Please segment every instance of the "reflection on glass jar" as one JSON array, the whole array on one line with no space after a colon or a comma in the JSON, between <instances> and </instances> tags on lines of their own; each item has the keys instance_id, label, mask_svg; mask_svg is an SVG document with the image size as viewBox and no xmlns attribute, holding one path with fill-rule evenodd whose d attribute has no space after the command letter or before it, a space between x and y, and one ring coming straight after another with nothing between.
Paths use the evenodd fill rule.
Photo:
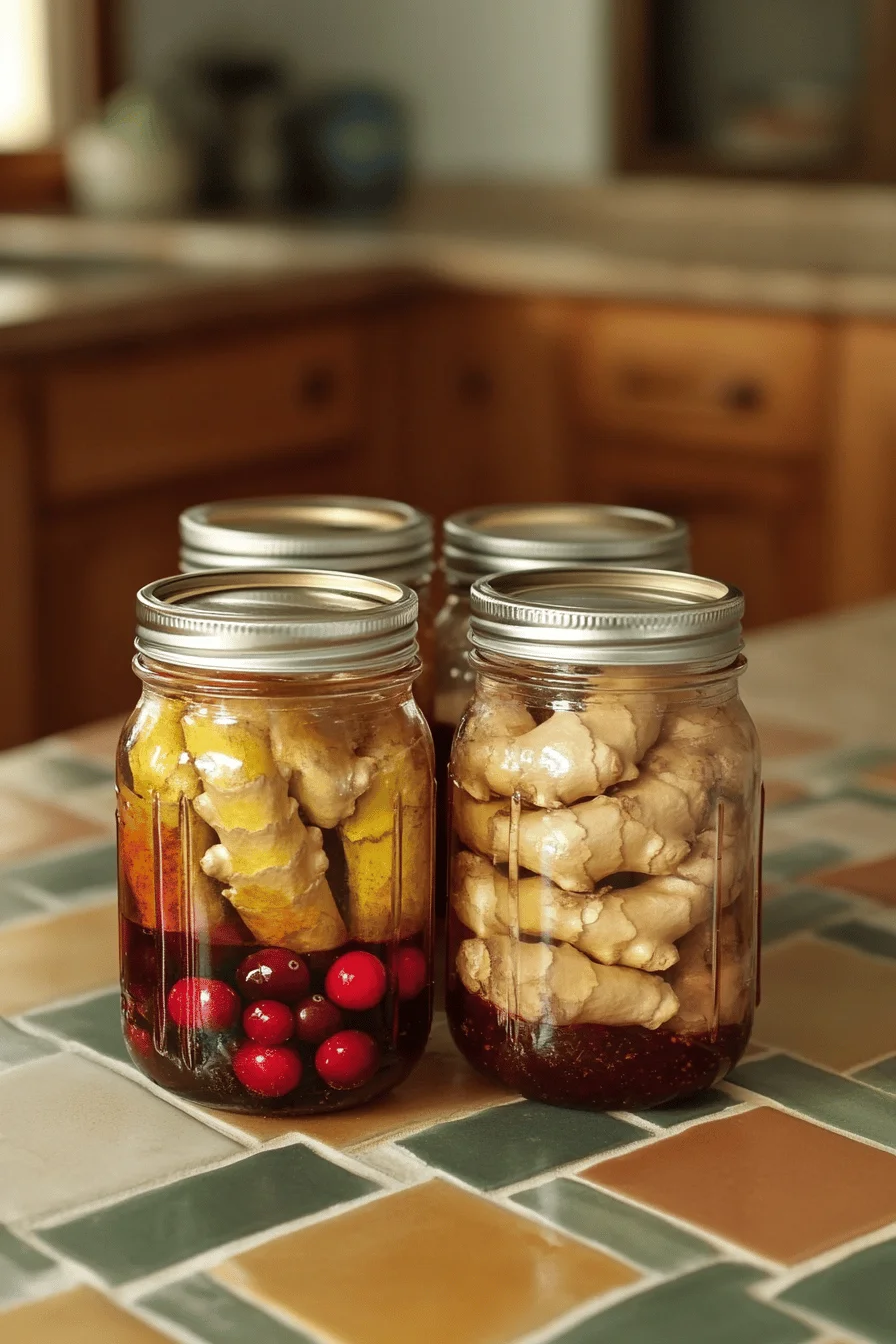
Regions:
<instances>
[{"instance_id":1,"label":"reflection on glass jar","mask_svg":"<svg viewBox=\"0 0 896 1344\"><path fill-rule=\"evenodd\" d=\"M741 594L713 581L656 571L590 570L507 575L475 584L472 595L475 695L457 733L451 761L448 993L449 1018L458 1047L478 1069L535 1099L567 1105L634 1108L660 1104L706 1088L726 1073L745 1049L752 1023L756 979L760 789L757 735L736 691L741 670Z\"/></svg>"},{"instance_id":2,"label":"reflection on glass jar","mask_svg":"<svg viewBox=\"0 0 896 1344\"><path fill-rule=\"evenodd\" d=\"M415 688L415 696L428 718L432 709L434 686L433 621L430 588L434 559L433 521L428 515L403 502L363 496L335 495L304 495L210 502L192 507L180 515L180 569L186 573L237 566L247 569L274 569L296 566L374 576L411 587L418 594L418 639L423 667Z\"/></svg>"},{"instance_id":3,"label":"reflection on glass jar","mask_svg":"<svg viewBox=\"0 0 896 1344\"><path fill-rule=\"evenodd\" d=\"M414 639L416 597L407 589L379 580L295 571L166 579L141 592L136 669L145 689L122 735L118 765L122 1004L125 1037L135 1063L159 1084L199 1102L235 1110L296 1114L344 1108L380 1094L404 1078L424 1049L431 1021L433 764L430 734L411 691L419 667Z\"/></svg>"}]
</instances>

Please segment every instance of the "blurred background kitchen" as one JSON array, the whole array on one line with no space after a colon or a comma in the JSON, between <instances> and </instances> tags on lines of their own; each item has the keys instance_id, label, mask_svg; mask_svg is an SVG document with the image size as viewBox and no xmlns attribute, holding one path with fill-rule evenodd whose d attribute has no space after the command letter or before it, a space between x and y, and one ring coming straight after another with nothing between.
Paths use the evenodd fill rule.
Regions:
<instances>
[{"instance_id":1,"label":"blurred background kitchen","mask_svg":"<svg viewBox=\"0 0 896 1344\"><path fill-rule=\"evenodd\" d=\"M129 666L135 589L177 566L177 512L200 499L279 492L348 491L404 498L441 516L491 501L583 499L648 506L685 516L693 530L695 567L744 586L753 627L874 598L896 588L896 0L299 0L0 0L0 567L3 571L0 748L129 708L136 694Z\"/></svg>"}]
</instances>

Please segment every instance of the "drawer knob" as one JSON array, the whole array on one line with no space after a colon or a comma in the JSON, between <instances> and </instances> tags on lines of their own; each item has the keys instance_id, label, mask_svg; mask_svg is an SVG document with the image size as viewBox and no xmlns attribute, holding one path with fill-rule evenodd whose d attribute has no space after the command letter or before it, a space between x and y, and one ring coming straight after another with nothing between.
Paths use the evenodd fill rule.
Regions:
<instances>
[{"instance_id":1,"label":"drawer knob","mask_svg":"<svg viewBox=\"0 0 896 1344\"><path fill-rule=\"evenodd\" d=\"M307 408L318 409L329 404L334 400L337 384L333 370L324 366L309 368L300 378L298 390L298 398L301 405Z\"/></svg>"},{"instance_id":2,"label":"drawer knob","mask_svg":"<svg viewBox=\"0 0 896 1344\"><path fill-rule=\"evenodd\" d=\"M764 393L760 384L749 380L731 382L722 388L722 402L729 409L740 412L753 412L761 409L764 402Z\"/></svg>"}]
</instances>

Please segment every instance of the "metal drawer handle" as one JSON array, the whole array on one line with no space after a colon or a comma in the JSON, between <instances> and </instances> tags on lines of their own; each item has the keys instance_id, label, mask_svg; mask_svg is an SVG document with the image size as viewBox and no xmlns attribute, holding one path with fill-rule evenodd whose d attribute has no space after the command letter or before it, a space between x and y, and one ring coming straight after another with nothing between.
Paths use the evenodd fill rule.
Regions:
<instances>
[{"instance_id":1,"label":"metal drawer handle","mask_svg":"<svg viewBox=\"0 0 896 1344\"><path fill-rule=\"evenodd\" d=\"M308 408L319 409L333 402L337 388L337 380L333 370L325 366L312 367L301 375L298 388L298 398L302 406Z\"/></svg>"}]
</instances>

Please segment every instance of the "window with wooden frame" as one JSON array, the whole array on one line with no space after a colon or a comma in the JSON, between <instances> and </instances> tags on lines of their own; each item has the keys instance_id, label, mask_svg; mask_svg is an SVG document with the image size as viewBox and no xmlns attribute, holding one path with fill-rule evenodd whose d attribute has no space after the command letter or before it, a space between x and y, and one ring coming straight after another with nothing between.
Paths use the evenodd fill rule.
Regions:
<instances>
[{"instance_id":1,"label":"window with wooden frame","mask_svg":"<svg viewBox=\"0 0 896 1344\"><path fill-rule=\"evenodd\" d=\"M67 131L85 117L117 84L119 0L0 0L0 209L42 209L62 206L66 200L65 175L60 145Z\"/></svg>"}]
</instances>

